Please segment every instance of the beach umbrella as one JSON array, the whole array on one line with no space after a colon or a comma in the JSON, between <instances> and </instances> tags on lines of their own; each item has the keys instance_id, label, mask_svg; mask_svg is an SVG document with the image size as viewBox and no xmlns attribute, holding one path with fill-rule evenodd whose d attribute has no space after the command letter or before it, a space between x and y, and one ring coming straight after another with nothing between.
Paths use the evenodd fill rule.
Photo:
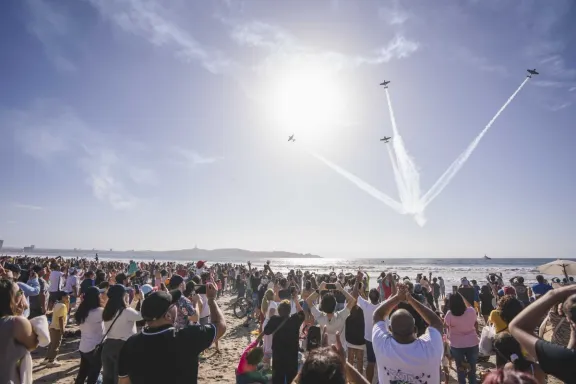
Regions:
<instances>
[{"instance_id":1,"label":"beach umbrella","mask_svg":"<svg viewBox=\"0 0 576 384\"><path fill-rule=\"evenodd\" d=\"M558 275L563 274L567 279L569 275L576 275L576 261L564 260L558 259L558 260L539 266L538 269L541 273L552 275Z\"/></svg>"}]
</instances>

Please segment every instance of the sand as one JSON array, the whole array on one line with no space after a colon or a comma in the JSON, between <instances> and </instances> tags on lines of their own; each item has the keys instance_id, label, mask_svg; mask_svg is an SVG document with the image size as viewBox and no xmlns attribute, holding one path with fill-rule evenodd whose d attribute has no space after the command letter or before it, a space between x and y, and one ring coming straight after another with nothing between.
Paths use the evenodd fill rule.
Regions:
<instances>
[{"instance_id":1,"label":"sand","mask_svg":"<svg viewBox=\"0 0 576 384\"><path fill-rule=\"evenodd\" d=\"M236 299L230 295L226 295L217 300L226 318L228 328L226 333L219 343L220 354L218 354L213 346L204 353L205 359L200 362L198 379L199 383L224 383L231 384L235 383L235 370L240 356L244 349L255 337L250 333L257 328L257 324L251 323L250 327L243 327L243 319L237 319L232 312L232 304ZM46 353L46 348L39 348L31 354L35 363L34 373L34 383L46 383L69 384L74 382L79 367L80 357L78 351L79 339L64 339L63 341L58 359L63 365L57 368L48 368L38 365L43 359ZM491 357L490 361L485 363L479 363L479 369L495 369L495 358ZM450 383L457 383L456 374L452 363ZM562 384L559 380L549 377L548 384ZM76 326L71 326L66 329L74 330ZM546 336L550 336L551 332L547 332Z\"/></svg>"}]
</instances>

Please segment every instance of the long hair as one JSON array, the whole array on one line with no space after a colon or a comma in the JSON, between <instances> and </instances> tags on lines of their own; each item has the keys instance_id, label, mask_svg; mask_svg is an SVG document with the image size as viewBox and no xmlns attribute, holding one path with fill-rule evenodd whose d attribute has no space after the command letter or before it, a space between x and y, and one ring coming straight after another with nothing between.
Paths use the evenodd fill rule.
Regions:
<instances>
[{"instance_id":1,"label":"long hair","mask_svg":"<svg viewBox=\"0 0 576 384\"><path fill-rule=\"evenodd\" d=\"M500 315L503 321L509 324L524 308L523 303L513 296L509 295L505 295L501 300L499 304L500 310Z\"/></svg>"},{"instance_id":2,"label":"long hair","mask_svg":"<svg viewBox=\"0 0 576 384\"><path fill-rule=\"evenodd\" d=\"M529 374L512 370L506 369L500 369L500 370L491 372L488 376L484 379L483 384L538 384L538 381L534 377Z\"/></svg>"},{"instance_id":3,"label":"long hair","mask_svg":"<svg viewBox=\"0 0 576 384\"><path fill-rule=\"evenodd\" d=\"M119 311L126 308L126 304L124 299L124 295L119 296L114 296L109 298L104 309L102 317L104 321L111 321Z\"/></svg>"},{"instance_id":4,"label":"long hair","mask_svg":"<svg viewBox=\"0 0 576 384\"><path fill-rule=\"evenodd\" d=\"M450 297L449 304L449 309L454 316L462 316L466 310L466 305L463 298L460 294L455 294Z\"/></svg>"},{"instance_id":5,"label":"long hair","mask_svg":"<svg viewBox=\"0 0 576 384\"><path fill-rule=\"evenodd\" d=\"M271 289L267 289L267 290L264 295L261 306L261 311L262 313L266 318L269 307L269 305L270 301L273 300L274 296L274 291ZM272 299L270 299L267 297L272 296Z\"/></svg>"},{"instance_id":6,"label":"long hair","mask_svg":"<svg viewBox=\"0 0 576 384\"><path fill-rule=\"evenodd\" d=\"M325 347L312 350L308 356L302 367L300 380L300 384L315 384L319 383L342 384L346 384L346 374L345 365L343 365L337 353L330 347Z\"/></svg>"},{"instance_id":7,"label":"long hair","mask_svg":"<svg viewBox=\"0 0 576 384\"><path fill-rule=\"evenodd\" d=\"M100 308L101 306L99 295L84 295L84 298L80 304L74 316L76 324L81 324L85 321L88 316L90 311L97 308Z\"/></svg>"},{"instance_id":8,"label":"long hair","mask_svg":"<svg viewBox=\"0 0 576 384\"><path fill-rule=\"evenodd\" d=\"M0 279L0 316L10 316L14 315L12 307L13 285L13 281L6 279Z\"/></svg>"}]
</instances>

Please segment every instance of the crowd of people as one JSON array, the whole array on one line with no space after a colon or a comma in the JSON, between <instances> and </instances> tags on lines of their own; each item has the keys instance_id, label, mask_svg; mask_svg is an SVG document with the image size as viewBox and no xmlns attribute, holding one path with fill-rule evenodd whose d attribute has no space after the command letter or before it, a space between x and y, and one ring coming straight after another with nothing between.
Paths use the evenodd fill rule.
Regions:
<instances>
[{"instance_id":1,"label":"crowd of people","mask_svg":"<svg viewBox=\"0 0 576 384\"><path fill-rule=\"evenodd\" d=\"M249 301L252 309L243 325L254 329L254 338L239 357L234 376L237 384L265 383L281 384L344 383L449 383L450 370L455 371L459 384L483 382L489 384L544 384L552 375L565 383L576 383L576 286L568 279L550 284L540 275L535 284L527 285L520 275L504 281L502 274L490 273L482 283L465 277L448 293L443 277L422 274L401 277L392 271L373 276L363 271L318 273L307 271L274 272L269 262L261 268L254 268L249 261L246 265L162 262L119 262L95 259L28 257L2 257L0 265L0 383L33 383L30 351L42 346L47 348L40 364L52 369L60 366L59 353L63 337L79 337L80 361L75 383L130 384L172 382L198 383L199 364L210 364L203 359L204 351L211 347L219 354L218 340L226 333L227 321L216 300L222 296ZM495 355L495 367L489 371L477 368L478 362L486 360Z\"/></svg>"}]
</instances>

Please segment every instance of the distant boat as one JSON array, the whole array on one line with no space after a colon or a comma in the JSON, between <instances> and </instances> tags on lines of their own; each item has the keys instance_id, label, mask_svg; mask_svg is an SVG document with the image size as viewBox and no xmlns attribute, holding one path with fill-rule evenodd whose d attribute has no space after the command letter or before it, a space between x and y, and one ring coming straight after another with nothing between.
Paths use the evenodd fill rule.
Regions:
<instances>
[{"instance_id":1,"label":"distant boat","mask_svg":"<svg viewBox=\"0 0 576 384\"><path fill-rule=\"evenodd\" d=\"M491 260L491 258L486 255L484 255L484 259L487 260Z\"/></svg>"}]
</instances>

